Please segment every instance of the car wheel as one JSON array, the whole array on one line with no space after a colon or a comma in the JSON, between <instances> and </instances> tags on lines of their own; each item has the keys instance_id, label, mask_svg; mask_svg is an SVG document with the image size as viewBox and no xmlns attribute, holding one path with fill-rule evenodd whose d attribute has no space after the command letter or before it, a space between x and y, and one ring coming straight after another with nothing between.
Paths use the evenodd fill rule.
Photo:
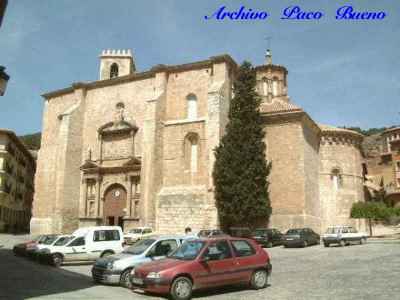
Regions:
<instances>
[{"instance_id":1,"label":"car wheel","mask_svg":"<svg viewBox=\"0 0 400 300\"><path fill-rule=\"evenodd\" d=\"M104 251L106 252L102 253L101 258L103 258L109 256L113 254L113 252L109 251Z\"/></svg>"},{"instance_id":2,"label":"car wheel","mask_svg":"<svg viewBox=\"0 0 400 300\"><path fill-rule=\"evenodd\" d=\"M273 246L272 242L267 242L266 247L268 248L272 248Z\"/></svg>"},{"instance_id":3,"label":"car wheel","mask_svg":"<svg viewBox=\"0 0 400 300\"><path fill-rule=\"evenodd\" d=\"M258 270L254 272L251 278L251 287L256 290L264 288L267 286L268 278L267 272L264 270Z\"/></svg>"},{"instance_id":4,"label":"car wheel","mask_svg":"<svg viewBox=\"0 0 400 300\"><path fill-rule=\"evenodd\" d=\"M329 243L324 243L324 247L329 247L330 246Z\"/></svg>"},{"instance_id":5,"label":"car wheel","mask_svg":"<svg viewBox=\"0 0 400 300\"><path fill-rule=\"evenodd\" d=\"M61 266L63 262L63 258L62 255L58 254L54 254L52 257L53 264L55 267L59 267Z\"/></svg>"},{"instance_id":6,"label":"car wheel","mask_svg":"<svg viewBox=\"0 0 400 300\"><path fill-rule=\"evenodd\" d=\"M361 244L365 244L366 242L366 238L361 238L360 243Z\"/></svg>"},{"instance_id":7,"label":"car wheel","mask_svg":"<svg viewBox=\"0 0 400 300\"><path fill-rule=\"evenodd\" d=\"M186 277L178 277L173 281L170 292L172 299L177 300L187 300L191 298L193 285L190 279Z\"/></svg>"},{"instance_id":8,"label":"car wheel","mask_svg":"<svg viewBox=\"0 0 400 300\"><path fill-rule=\"evenodd\" d=\"M304 248L308 246L308 245L307 241L303 241L302 247L304 247Z\"/></svg>"},{"instance_id":9,"label":"car wheel","mask_svg":"<svg viewBox=\"0 0 400 300\"><path fill-rule=\"evenodd\" d=\"M131 289L132 285L130 281L130 273L132 269L127 269L121 274L120 279L120 285L126 288Z\"/></svg>"},{"instance_id":10,"label":"car wheel","mask_svg":"<svg viewBox=\"0 0 400 300\"><path fill-rule=\"evenodd\" d=\"M344 247L346 244L344 240L340 240L339 245L342 247Z\"/></svg>"}]
</instances>

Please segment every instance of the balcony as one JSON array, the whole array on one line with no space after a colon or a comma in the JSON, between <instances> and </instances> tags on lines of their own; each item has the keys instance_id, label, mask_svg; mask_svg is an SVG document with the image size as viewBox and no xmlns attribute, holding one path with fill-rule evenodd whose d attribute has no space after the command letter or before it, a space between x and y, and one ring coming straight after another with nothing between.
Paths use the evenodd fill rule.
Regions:
<instances>
[{"instance_id":1,"label":"balcony","mask_svg":"<svg viewBox=\"0 0 400 300\"><path fill-rule=\"evenodd\" d=\"M11 193L11 184L8 184L7 181L3 181L0 185L0 192L3 192L9 194Z\"/></svg>"},{"instance_id":2,"label":"balcony","mask_svg":"<svg viewBox=\"0 0 400 300\"><path fill-rule=\"evenodd\" d=\"M14 169L12 165L6 161L4 165L4 170L6 173L7 174L11 176L13 175L14 171Z\"/></svg>"}]
</instances>

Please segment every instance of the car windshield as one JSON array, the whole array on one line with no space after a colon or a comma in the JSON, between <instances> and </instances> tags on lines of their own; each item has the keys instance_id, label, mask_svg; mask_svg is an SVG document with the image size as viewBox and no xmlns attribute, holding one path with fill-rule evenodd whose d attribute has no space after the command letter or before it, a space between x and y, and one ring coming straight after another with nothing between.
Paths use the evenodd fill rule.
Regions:
<instances>
[{"instance_id":1,"label":"car windshield","mask_svg":"<svg viewBox=\"0 0 400 300\"><path fill-rule=\"evenodd\" d=\"M194 260L198 255L203 247L204 247L205 243L204 241L186 241L178 248L172 253L167 257L169 258L185 260Z\"/></svg>"},{"instance_id":2,"label":"car windshield","mask_svg":"<svg viewBox=\"0 0 400 300\"><path fill-rule=\"evenodd\" d=\"M326 233L331 234L338 233L339 232L339 228L330 227L332 228L328 228L326 232Z\"/></svg>"},{"instance_id":3,"label":"car windshield","mask_svg":"<svg viewBox=\"0 0 400 300\"><path fill-rule=\"evenodd\" d=\"M62 237L58 239L54 245L57 246L61 246L65 245L74 238L76 237L73 236L70 236L66 237Z\"/></svg>"},{"instance_id":4,"label":"car windshield","mask_svg":"<svg viewBox=\"0 0 400 300\"><path fill-rule=\"evenodd\" d=\"M135 255L137 255L141 254L149 248L156 240L154 239L143 239L138 241L131 246L124 250L123 253L127 253Z\"/></svg>"},{"instance_id":5,"label":"car windshield","mask_svg":"<svg viewBox=\"0 0 400 300\"><path fill-rule=\"evenodd\" d=\"M43 235L41 236L40 236L38 240L37 240L39 244L42 244L45 240L46 242L46 239L50 236L48 235Z\"/></svg>"},{"instance_id":6,"label":"car windshield","mask_svg":"<svg viewBox=\"0 0 400 300\"><path fill-rule=\"evenodd\" d=\"M133 229L128 232L130 233L137 234L141 234L142 233L142 229Z\"/></svg>"},{"instance_id":7,"label":"car windshield","mask_svg":"<svg viewBox=\"0 0 400 300\"><path fill-rule=\"evenodd\" d=\"M43 240L42 244L49 245L51 245L57 238L57 236L47 236L45 240Z\"/></svg>"},{"instance_id":8,"label":"car windshield","mask_svg":"<svg viewBox=\"0 0 400 300\"><path fill-rule=\"evenodd\" d=\"M292 229L288 230L286 234L288 235L295 234L301 234L302 230L300 229Z\"/></svg>"},{"instance_id":9,"label":"car windshield","mask_svg":"<svg viewBox=\"0 0 400 300\"><path fill-rule=\"evenodd\" d=\"M263 235L267 233L267 230L263 229L256 229L255 232L256 237L258 235Z\"/></svg>"}]
</instances>

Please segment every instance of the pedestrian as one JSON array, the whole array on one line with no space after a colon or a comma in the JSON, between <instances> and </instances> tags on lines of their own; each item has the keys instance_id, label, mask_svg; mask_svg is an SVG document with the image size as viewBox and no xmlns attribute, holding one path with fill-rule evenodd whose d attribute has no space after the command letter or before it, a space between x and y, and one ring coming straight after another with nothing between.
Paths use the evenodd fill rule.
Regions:
<instances>
[{"instance_id":1,"label":"pedestrian","mask_svg":"<svg viewBox=\"0 0 400 300\"><path fill-rule=\"evenodd\" d=\"M192 231L190 227L186 227L185 230L185 234L187 235L191 235Z\"/></svg>"}]
</instances>

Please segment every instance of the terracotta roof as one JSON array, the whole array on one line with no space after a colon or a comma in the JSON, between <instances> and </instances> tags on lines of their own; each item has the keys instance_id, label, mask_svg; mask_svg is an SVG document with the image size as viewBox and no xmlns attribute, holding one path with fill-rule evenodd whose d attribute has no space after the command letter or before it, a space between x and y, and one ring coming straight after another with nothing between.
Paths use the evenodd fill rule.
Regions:
<instances>
[{"instance_id":1,"label":"terracotta roof","mask_svg":"<svg viewBox=\"0 0 400 300\"><path fill-rule=\"evenodd\" d=\"M330 132L345 133L354 135L358 136L362 138L365 136L353 130L346 129L342 128L335 127L330 125L320 124L318 124L323 133L326 132Z\"/></svg>"},{"instance_id":2,"label":"terracotta roof","mask_svg":"<svg viewBox=\"0 0 400 300\"><path fill-rule=\"evenodd\" d=\"M390 132L396 131L400 131L400 127L395 127L387 129L380 134L383 135Z\"/></svg>"},{"instance_id":3,"label":"terracotta roof","mask_svg":"<svg viewBox=\"0 0 400 300\"><path fill-rule=\"evenodd\" d=\"M275 113L294 112L300 112L304 111L300 107L293 103L275 99L270 103L262 103L260 107L260 111L263 113L271 114Z\"/></svg>"}]
</instances>

